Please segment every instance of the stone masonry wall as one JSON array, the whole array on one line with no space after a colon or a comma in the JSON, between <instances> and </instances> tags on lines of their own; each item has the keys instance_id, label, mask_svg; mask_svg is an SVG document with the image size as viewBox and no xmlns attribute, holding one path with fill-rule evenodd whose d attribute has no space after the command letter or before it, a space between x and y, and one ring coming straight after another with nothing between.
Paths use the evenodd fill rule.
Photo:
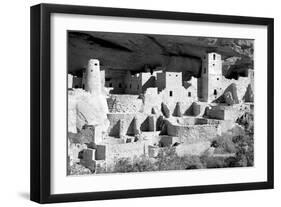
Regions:
<instances>
[{"instance_id":1,"label":"stone masonry wall","mask_svg":"<svg viewBox=\"0 0 281 207\"><path fill-rule=\"evenodd\" d=\"M190 143L190 144L199 142L208 141L213 139L222 133L221 132L219 125L189 125L187 126L183 125L173 124L168 121L166 121L167 127L167 132L169 136L176 136L180 138L182 143Z\"/></svg>"},{"instance_id":2,"label":"stone masonry wall","mask_svg":"<svg viewBox=\"0 0 281 207\"><path fill-rule=\"evenodd\" d=\"M158 94L157 88L148 88L144 95L143 100L144 105L143 110L146 113L150 114L153 107L156 111L160 112L161 110L161 106L162 100L160 96Z\"/></svg>"},{"instance_id":3,"label":"stone masonry wall","mask_svg":"<svg viewBox=\"0 0 281 207\"><path fill-rule=\"evenodd\" d=\"M113 95L113 94L109 97L107 98L107 102L109 110L109 112L114 113L135 113L140 112L143 108L142 98L140 100L138 95L123 95L125 94L119 95Z\"/></svg>"},{"instance_id":4,"label":"stone masonry wall","mask_svg":"<svg viewBox=\"0 0 281 207\"><path fill-rule=\"evenodd\" d=\"M146 127L142 126L145 125L147 117L148 116L142 113L131 114L123 113L108 113L107 116L110 123L110 125L108 128L108 132L109 136L118 137L122 136L123 135L134 135L136 132L141 130L141 128L146 128ZM147 129L148 129L148 125L147 125Z\"/></svg>"},{"instance_id":5,"label":"stone masonry wall","mask_svg":"<svg viewBox=\"0 0 281 207\"><path fill-rule=\"evenodd\" d=\"M146 147L145 143L139 142L132 142L134 143L130 143L111 145L106 145L105 148L105 157L107 166L109 166L113 164L117 160L121 158L130 158L139 157L146 154L147 152L147 145Z\"/></svg>"}]
</instances>

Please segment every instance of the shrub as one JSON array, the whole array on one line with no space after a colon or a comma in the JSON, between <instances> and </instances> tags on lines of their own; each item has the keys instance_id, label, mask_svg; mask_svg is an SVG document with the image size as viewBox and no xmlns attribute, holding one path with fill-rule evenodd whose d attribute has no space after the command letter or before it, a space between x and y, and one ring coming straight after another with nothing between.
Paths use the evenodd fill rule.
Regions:
<instances>
[{"instance_id":1,"label":"shrub","mask_svg":"<svg viewBox=\"0 0 281 207\"><path fill-rule=\"evenodd\" d=\"M183 162L184 169L200 169L205 168L201 161L199 156L185 156L181 158L182 160L182 164Z\"/></svg>"},{"instance_id":2,"label":"shrub","mask_svg":"<svg viewBox=\"0 0 281 207\"><path fill-rule=\"evenodd\" d=\"M204 168L204 165L202 164L199 156L188 156L180 157L176 154L175 150L176 149L172 147L170 148L165 148L159 152L158 156L155 158L150 158L145 156L137 157L139 158L135 157L133 159L125 158L121 158L117 160L112 168L107 171L109 172L136 172L153 171L176 170L197 169Z\"/></svg>"},{"instance_id":3,"label":"shrub","mask_svg":"<svg viewBox=\"0 0 281 207\"><path fill-rule=\"evenodd\" d=\"M136 157L132 158L134 159L126 158L120 158L115 162L114 166L109 169L108 168L108 172L137 172L152 171L157 170L153 160L148 158L149 157L142 156L138 158Z\"/></svg>"},{"instance_id":4,"label":"shrub","mask_svg":"<svg viewBox=\"0 0 281 207\"><path fill-rule=\"evenodd\" d=\"M176 170L185 170L192 169L211 168L238 167L253 166L254 162L253 151L253 136L250 132L249 134L241 136L241 135L233 137L227 135L217 138L212 142L212 146L215 147L217 152L226 153L235 153L235 157L215 157L204 155L200 157L198 156L187 156L179 157L175 151L175 147L162 148L159 152L156 158L150 158L146 156L137 157L131 158L119 158L112 167L106 172L136 172L153 171Z\"/></svg>"},{"instance_id":5,"label":"shrub","mask_svg":"<svg viewBox=\"0 0 281 207\"><path fill-rule=\"evenodd\" d=\"M236 147L232 140L233 139L229 136L225 135L223 136L217 137L217 138L213 140L211 146L216 148L215 151L215 153L221 153L219 154L228 153L235 153L236 151Z\"/></svg>"},{"instance_id":6,"label":"shrub","mask_svg":"<svg viewBox=\"0 0 281 207\"><path fill-rule=\"evenodd\" d=\"M133 172L133 168L131 160L128 158L119 158L115 163L113 167L114 168L107 171L111 172L109 171L116 172Z\"/></svg>"},{"instance_id":7,"label":"shrub","mask_svg":"<svg viewBox=\"0 0 281 207\"><path fill-rule=\"evenodd\" d=\"M221 157L204 156L200 156L202 157L200 158L201 162L205 168L220 168L227 167L224 162L225 158Z\"/></svg>"},{"instance_id":8,"label":"shrub","mask_svg":"<svg viewBox=\"0 0 281 207\"><path fill-rule=\"evenodd\" d=\"M237 123L240 125L244 126L245 130L249 133L254 133L254 117L253 113L250 112L246 112L236 120L236 124Z\"/></svg>"},{"instance_id":9,"label":"shrub","mask_svg":"<svg viewBox=\"0 0 281 207\"><path fill-rule=\"evenodd\" d=\"M75 163L74 164L68 167L67 171L67 175L81 175L92 174L93 172L87 168L79 164Z\"/></svg>"},{"instance_id":10,"label":"shrub","mask_svg":"<svg viewBox=\"0 0 281 207\"><path fill-rule=\"evenodd\" d=\"M199 169L204 167L201 162L199 156L186 156L180 157L176 154L174 146L170 148L166 148L166 150L162 150L158 155L156 159L155 165L157 165L159 171L166 170L175 170L194 169Z\"/></svg>"},{"instance_id":11,"label":"shrub","mask_svg":"<svg viewBox=\"0 0 281 207\"><path fill-rule=\"evenodd\" d=\"M233 138L233 142L235 143L237 151L236 154L237 165L242 167L247 166L253 166L254 164L254 145L253 134L249 134L245 136L237 136Z\"/></svg>"},{"instance_id":12,"label":"shrub","mask_svg":"<svg viewBox=\"0 0 281 207\"><path fill-rule=\"evenodd\" d=\"M142 156L138 158L134 158L133 163L133 168L134 172L140 172L149 171L153 171L157 170L153 160L148 158L149 157L143 156Z\"/></svg>"}]
</instances>

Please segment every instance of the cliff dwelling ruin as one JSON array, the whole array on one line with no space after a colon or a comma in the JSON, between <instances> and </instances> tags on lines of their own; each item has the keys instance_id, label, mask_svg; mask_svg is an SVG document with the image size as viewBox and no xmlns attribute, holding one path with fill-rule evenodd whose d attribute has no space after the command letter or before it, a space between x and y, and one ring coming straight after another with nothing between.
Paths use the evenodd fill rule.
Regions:
<instances>
[{"instance_id":1,"label":"cliff dwelling ruin","mask_svg":"<svg viewBox=\"0 0 281 207\"><path fill-rule=\"evenodd\" d=\"M246 77L241 76L237 79L230 79L225 77L222 67L223 61L219 53L211 52L204 54L201 58L201 69L199 78L192 76L187 80L183 80L183 72L169 71L164 67L159 66L152 68L146 67L143 72L135 72L125 69L115 70L102 65L98 59L90 59L87 66L79 76L69 73L68 78L68 157L70 164L79 163L94 173L99 173L106 169L110 169L119 158L130 158L143 156L153 159L158 156L160 151L173 147L178 156L193 155L201 155L212 148L212 140L234 128L238 130L242 127L235 122L246 111L254 111L254 71L249 69ZM220 156L214 152L211 156Z\"/></svg>"}]
</instances>

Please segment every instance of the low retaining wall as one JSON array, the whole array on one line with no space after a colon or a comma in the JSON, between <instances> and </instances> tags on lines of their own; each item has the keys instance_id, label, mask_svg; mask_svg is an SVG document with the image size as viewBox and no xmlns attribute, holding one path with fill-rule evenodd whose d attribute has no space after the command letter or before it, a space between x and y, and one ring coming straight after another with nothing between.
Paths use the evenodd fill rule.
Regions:
<instances>
[{"instance_id":1,"label":"low retaining wall","mask_svg":"<svg viewBox=\"0 0 281 207\"><path fill-rule=\"evenodd\" d=\"M143 113L109 113L108 112L107 117L110 123L110 125L108 128L108 135L110 136L117 137L121 137L127 135L134 135L139 134L140 131L156 131L157 127L156 126L157 121L159 117L155 115L147 115Z\"/></svg>"},{"instance_id":2,"label":"low retaining wall","mask_svg":"<svg viewBox=\"0 0 281 207\"><path fill-rule=\"evenodd\" d=\"M139 157L148 153L148 147L145 143L139 142L134 142L132 143L119 144L111 145L103 145L103 149L102 147L100 151L97 147L96 154L96 155L99 154L99 158L103 157L106 162L107 167L109 167L113 165L118 159L125 158L130 158Z\"/></svg>"},{"instance_id":3,"label":"low retaining wall","mask_svg":"<svg viewBox=\"0 0 281 207\"><path fill-rule=\"evenodd\" d=\"M225 120L236 120L239 115L239 113L238 109L234 108L222 108L215 106L217 107L212 107L207 109L206 112L206 117L214 119Z\"/></svg>"},{"instance_id":4,"label":"low retaining wall","mask_svg":"<svg viewBox=\"0 0 281 207\"><path fill-rule=\"evenodd\" d=\"M192 144L186 144L180 145L176 147L176 152L178 156L183 157L181 156L191 155L195 155L199 156L205 153L210 147L211 143L210 141L205 141L207 142L200 142Z\"/></svg>"},{"instance_id":5,"label":"low retaining wall","mask_svg":"<svg viewBox=\"0 0 281 207\"><path fill-rule=\"evenodd\" d=\"M109 112L114 113L135 113L139 112L143 110L143 104L142 99L139 99L139 95L129 95L120 94L116 95L109 95L111 96L107 98L107 102L109 110Z\"/></svg>"},{"instance_id":6,"label":"low retaining wall","mask_svg":"<svg viewBox=\"0 0 281 207\"><path fill-rule=\"evenodd\" d=\"M213 139L219 135L221 135L221 130L219 126L220 125L191 125L185 126L183 125L173 124L168 121L166 121L167 129L167 134L170 136L174 136L179 137L182 143L187 143L191 144L199 142L208 141Z\"/></svg>"},{"instance_id":7,"label":"low retaining wall","mask_svg":"<svg viewBox=\"0 0 281 207\"><path fill-rule=\"evenodd\" d=\"M221 131L224 132L225 132L231 129L235 126L235 120L224 120L212 119L197 117L179 117L181 118L177 118L177 123L179 123L179 125L218 125L221 127Z\"/></svg>"},{"instance_id":8,"label":"low retaining wall","mask_svg":"<svg viewBox=\"0 0 281 207\"><path fill-rule=\"evenodd\" d=\"M205 110L208 105L208 103L200 102L193 102L192 107L192 115L197 116L203 116L205 112Z\"/></svg>"},{"instance_id":9,"label":"low retaining wall","mask_svg":"<svg viewBox=\"0 0 281 207\"><path fill-rule=\"evenodd\" d=\"M107 116L110 123L110 125L108 128L108 132L109 136L118 137L129 134L129 135L133 135L137 133L137 130L140 130L141 126L142 123L147 119L147 115L140 113L136 114L124 113L108 113ZM147 127L148 129L148 124Z\"/></svg>"}]
</instances>

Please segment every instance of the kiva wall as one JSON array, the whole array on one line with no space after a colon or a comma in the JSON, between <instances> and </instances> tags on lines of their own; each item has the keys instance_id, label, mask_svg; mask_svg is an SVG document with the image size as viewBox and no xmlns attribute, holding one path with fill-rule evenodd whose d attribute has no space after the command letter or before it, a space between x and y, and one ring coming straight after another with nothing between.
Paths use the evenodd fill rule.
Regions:
<instances>
[{"instance_id":1,"label":"kiva wall","mask_svg":"<svg viewBox=\"0 0 281 207\"><path fill-rule=\"evenodd\" d=\"M168 121L166 121L167 128L167 132L169 136L176 136L180 138L182 143L190 143L190 144L198 142L208 141L213 139L219 135L221 135L221 132L218 126L220 125L195 125L187 126L175 124L173 124Z\"/></svg>"},{"instance_id":2,"label":"kiva wall","mask_svg":"<svg viewBox=\"0 0 281 207\"><path fill-rule=\"evenodd\" d=\"M124 113L108 113L107 116L110 123L110 125L108 128L108 132L109 136L118 137L122 136L123 135L135 135L139 130L143 129L147 129L148 132L149 130L148 119L147 122L147 126L146 123L147 115L140 113L132 114L131 112L130 114Z\"/></svg>"},{"instance_id":3,"label":"kiva wall","mask_svg":"<svg viewBox=\"0 0 281 207\"><path fill-rule=\"evenodd\" d=\"M145 143L139 142L135 142L133 143L118 144L112 145L106 145L105 148L105 154L106 164L109 168L111 166L109 165L115 164L115 161L122 158L129 158L133 159L135 157L140 157L143 155L147 154L147 145L146 147Z\"/></svg>"},{"instance_id":4,"label":"kiva wall","mask_svg":"<svg viewBox=\"0 0 281 207\"><path fill-rule=\"evenodd\" d=\"M107 98L107 102L109 110L109 112L114 113L136 113L142 111L143 107L143 104L142 99L139 99L139 95L128 95L122 94L116 95L112 94Z\"/></svg>"}]
</instances>

